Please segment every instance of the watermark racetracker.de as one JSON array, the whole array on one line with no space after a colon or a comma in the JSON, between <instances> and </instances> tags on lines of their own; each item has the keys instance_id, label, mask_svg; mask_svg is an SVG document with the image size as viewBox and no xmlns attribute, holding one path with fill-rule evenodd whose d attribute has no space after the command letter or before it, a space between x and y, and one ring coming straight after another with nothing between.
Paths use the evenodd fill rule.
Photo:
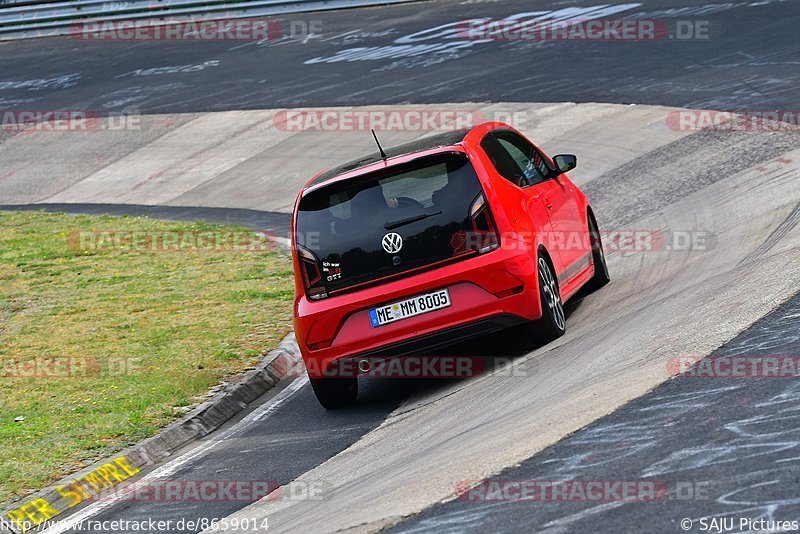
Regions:
<instances>
[{"instance_id":1,"label":"watermark racetracker.de","mask_svg":"<svg viewBox=\"0 0 800 534\"><path fill-rule=\"evenodd\" d=\"M103 252L118 251L172 253L177 252L218 253L222 252L241 253L261 253L277 251L278 246L275 236L271 233L266 231L236 230L178 231L167 230L151 231L122 230L108 229L104 230L97 229L93 230L74 230L66 236L67 248L80 252Z\"/></svg>"},{"instance_id":2,"label":"watermark racetracker.de","mask_svg":"<svg viewBox=\"0 0 800 534\"><path fill-rule=\"evenodd\" d=\"M800 110L743 110L735 111L713 110L673 110L666 115L665 122L670 130L685 132L711 131L716 132L800 132Z\"/></svg>"},{"instance_id":3,"label":"watermark racetracker.de","mask_svg":"<svg viewBox=\"0 0 800 534\"><path fill-rule=\"evenodd\" d=\"M486 41L562 42L658 41L670 39L677 40L706 40L710 38L710 21L706 20L629 19L573 19L569 20L529 19L500 19L482 18L462 21L456 25L456 33L459 38L467 40Z\"/></svg>"},{"instance_id":4,"label":"watermark racetracker.de","mask_svg":"<svg viewBox=\"0 0 800 534\"><path fill-rule=\"evenodd\" d=\"M759 378L757 379L776 378L784 379L800 377L800 356L777 355L767 356L727 355L717 355L703 358L699 356L679 356L668 359L666 368L669 376L691 378L733 379Z\"/></svg>"},{"instance_id":5,"label":"watermark racetracker.de","mask_svg":"<svg viewBox=\"0 0 800 534\"><path fill-rule=\"evenodd\" d=\"M26 110L14 110L6 109L0 111L0 131L23 133L56 132L87 132L99 130L116 131L141 131L141 116L129 113L107 113L103 115L96 111L90 110L50 109Z\"/></svg>"},{"instance_id":6,"label":"watermark racetracker.de","mask_svg":"<svg viewBox=\"0 0 800 534\"><path fill-rule=\"evenodd\" d=\"M280 131L327 132L339 132L362 131L432 132L468 129L487 121L502 122L517 126L528 123L529 117L526 111L486 111L440 107L427 107L416 109L397 108L379 109L347 109L337 108L301 110L303 109L283 110L276 112L273 118L273 126Z\"/></svg>"},{"instance_id":7,"label":"watermark racetracker.de","mask_svg":"<svg viewBox=\"0 0 800 534\"><path fill-rule=\"evenodd\" d=\"M710 499L710 483L706 481L678 481L671 488L666 482L659 480L622 480L600 479L594 480L500 479L460 480L456 485L455 494L460 501L480 503L489 502L592 502L596 503L627 502L649 503L669 500L686 501Z\"/></svg>"},{"instance_id":8,"label":"watermark racetracker.de","mask_svg":"<svg viewBox=\"0 0 800 534\"><path fill-rule=\"evenodd\" d=\"M301 40L321 34L323 30L322 20L293 20L282 21L272 18L201 20L187 18L166 21L154 19L118 20L95 20L76 23L70 26L69 33L74 39L85 41L237 41L248 41L265 42L286 39Z\"/></svg>"},{"instance_id":9,"label":"watermark racetracker.de","mask_svg":"<svg viewBox=\"0 0 800 534\"><path fill-rule=\"evenodd\" d=\"M142 372L142 359L137 357L113 356L102 358L78 356L37 356L32 358L20 357L6 357L0 358L0 379L39 380L65 380L88 379L100 377L112 377L126 375L133 375Z\"/></svg>"}]
</instances>

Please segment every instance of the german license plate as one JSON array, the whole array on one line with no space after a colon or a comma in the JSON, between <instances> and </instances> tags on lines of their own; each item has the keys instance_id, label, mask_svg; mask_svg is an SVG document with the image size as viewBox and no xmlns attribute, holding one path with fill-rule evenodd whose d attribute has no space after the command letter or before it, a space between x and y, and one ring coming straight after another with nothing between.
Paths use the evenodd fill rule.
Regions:
<instances>
[{"instance_id":1,"label":"german license plate","mask_svg":"<svg viewBox=\"0 0 800 534\"><path fill-rule=\"evenodd\" d=\"M451 303L448 290L444 289L393 303L377 308L369 310L370 319L372 327L377 327L400 320L448 307Z\"/></svg>"}]
</instances>

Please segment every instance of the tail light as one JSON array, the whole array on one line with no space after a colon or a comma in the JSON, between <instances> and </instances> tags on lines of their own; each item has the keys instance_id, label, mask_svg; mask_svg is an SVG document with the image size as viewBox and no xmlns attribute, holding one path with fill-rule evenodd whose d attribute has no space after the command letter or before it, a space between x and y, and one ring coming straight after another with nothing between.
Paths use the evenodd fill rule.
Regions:
<instances>
[{"instance_id":1,"label":"tail light","mask_svg":"<svg viewBox=\"0 0 800 534\"><path fill-rule=\"evenodd\" d=\"M327 297L327 291L325 287L319 261L311 251L300 245L296 245L304 287L309 298L313 300L319 300Z\"/></svg>"},{"instance_id":2,"label":"tail light","mask_svg":"<svg viewBox=\"0 0 800 534\"><path fill-rule=\"evenodd\" d=\"M499 235L492 215L483 193L480 193L476 198L470 207L469 214L473 229L472 236L468 241L468 248L482 254L499 248Z\"/></svg>"}]
</instances>

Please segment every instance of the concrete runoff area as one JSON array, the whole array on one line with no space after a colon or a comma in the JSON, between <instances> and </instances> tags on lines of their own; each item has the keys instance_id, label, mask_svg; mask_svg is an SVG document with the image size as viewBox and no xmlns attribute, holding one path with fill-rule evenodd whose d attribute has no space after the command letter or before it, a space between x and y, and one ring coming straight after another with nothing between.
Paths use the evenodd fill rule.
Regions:
<instances>
[{"instance_id":1,"label":"concrete runoff area","mask_svg":"<svg viewBox=\"0 0 800 534\"><path fill-rule=\"evenodd\" d=\"M579 167L569 175L591 195L601 230L625 236L645 236L640 247L606 241L612 283L572 306L565 337L513 359L512 368L431 390L416 390L376 428L370 428L350 446L297 476L294 481L328 481L330 490L321 501L262 500L242 509L231 517L269 519L270 531L332 531L351 529L371 531L392 525L437 503L453 499L456 481L486 478L520 462L669 379L668 362L677 355L705 356L793 296L800 286L800 237L796 215L800 198L800 142L795 135L775 132L696 133L673 130L666 121L671 108L598 104L496 104L474 107L486 114L497 108L521 112L526 121L516 125L549 153L576 153ZM0 145L0 155L19 170L0 182L0 204L83 203L239 208L288 213L300 185L320 169L375 149L369 132L272 131L273 110L177 116L167 131L162 127L172 116L149 116L161 135L123 131L149 141L118 152L112 162L89 158L104 141L102 131L53 133L12 137ZM53 158L72 158L70 176L52 176L51 168L38 165L32 155L46 151ZM380 132L385 146L419 137L422 132ZM221 131L201 135L207 127Z\"/></svg>"},{"instance_id":2,"label":"concrete runoff area","mask_svg":"<svg viewBox=\"0 0 800 534\"><path fill-rule=\"evenodd\" d=\"M317 172L377 149L369 130L329 132L312 129L286 129L274 110L259 110L190 114L144 115L129 129L109 131L104 126L87 131L54 131L19 134L0 144L0 155L7 169L0 180L0 204L65 203L219 207L290 213L299 188ZM635 156L681 138L692 132L672 129L667 121L671 107L598 104L500 104L451 104L441 105L311 109L307 112L375 112L379 114L453 111L476 121L482 118L513 118L512 125L524 131L551 154L568 152L578 154L581 171L574 174L579 185L631 160ZM423 137L427 131L390 130L377 132L384 147Z\"/></svg>"}]
</instances>

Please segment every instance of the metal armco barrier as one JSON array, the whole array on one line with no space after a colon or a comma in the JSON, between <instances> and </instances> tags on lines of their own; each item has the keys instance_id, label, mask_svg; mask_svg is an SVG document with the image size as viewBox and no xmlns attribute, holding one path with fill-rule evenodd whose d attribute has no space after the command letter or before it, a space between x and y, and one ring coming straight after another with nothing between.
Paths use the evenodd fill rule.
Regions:
<instances>
[{"instance_id":1,"label":"metal armco barrier","mask_svg":"<svg viewBox=\"0 0 800 534\"><path fill-rule=\"evenodd\" d=\"M157 25L190 19L200 21L256 17L281 14L407 2L413 0L252 0L246 1L212 0L78 0L57 2L37 0L0 0L0 41L18 39L62 35L75 32L81 23L130 20L148 21L147 24Z\"/></svg>"}]
</instances>

